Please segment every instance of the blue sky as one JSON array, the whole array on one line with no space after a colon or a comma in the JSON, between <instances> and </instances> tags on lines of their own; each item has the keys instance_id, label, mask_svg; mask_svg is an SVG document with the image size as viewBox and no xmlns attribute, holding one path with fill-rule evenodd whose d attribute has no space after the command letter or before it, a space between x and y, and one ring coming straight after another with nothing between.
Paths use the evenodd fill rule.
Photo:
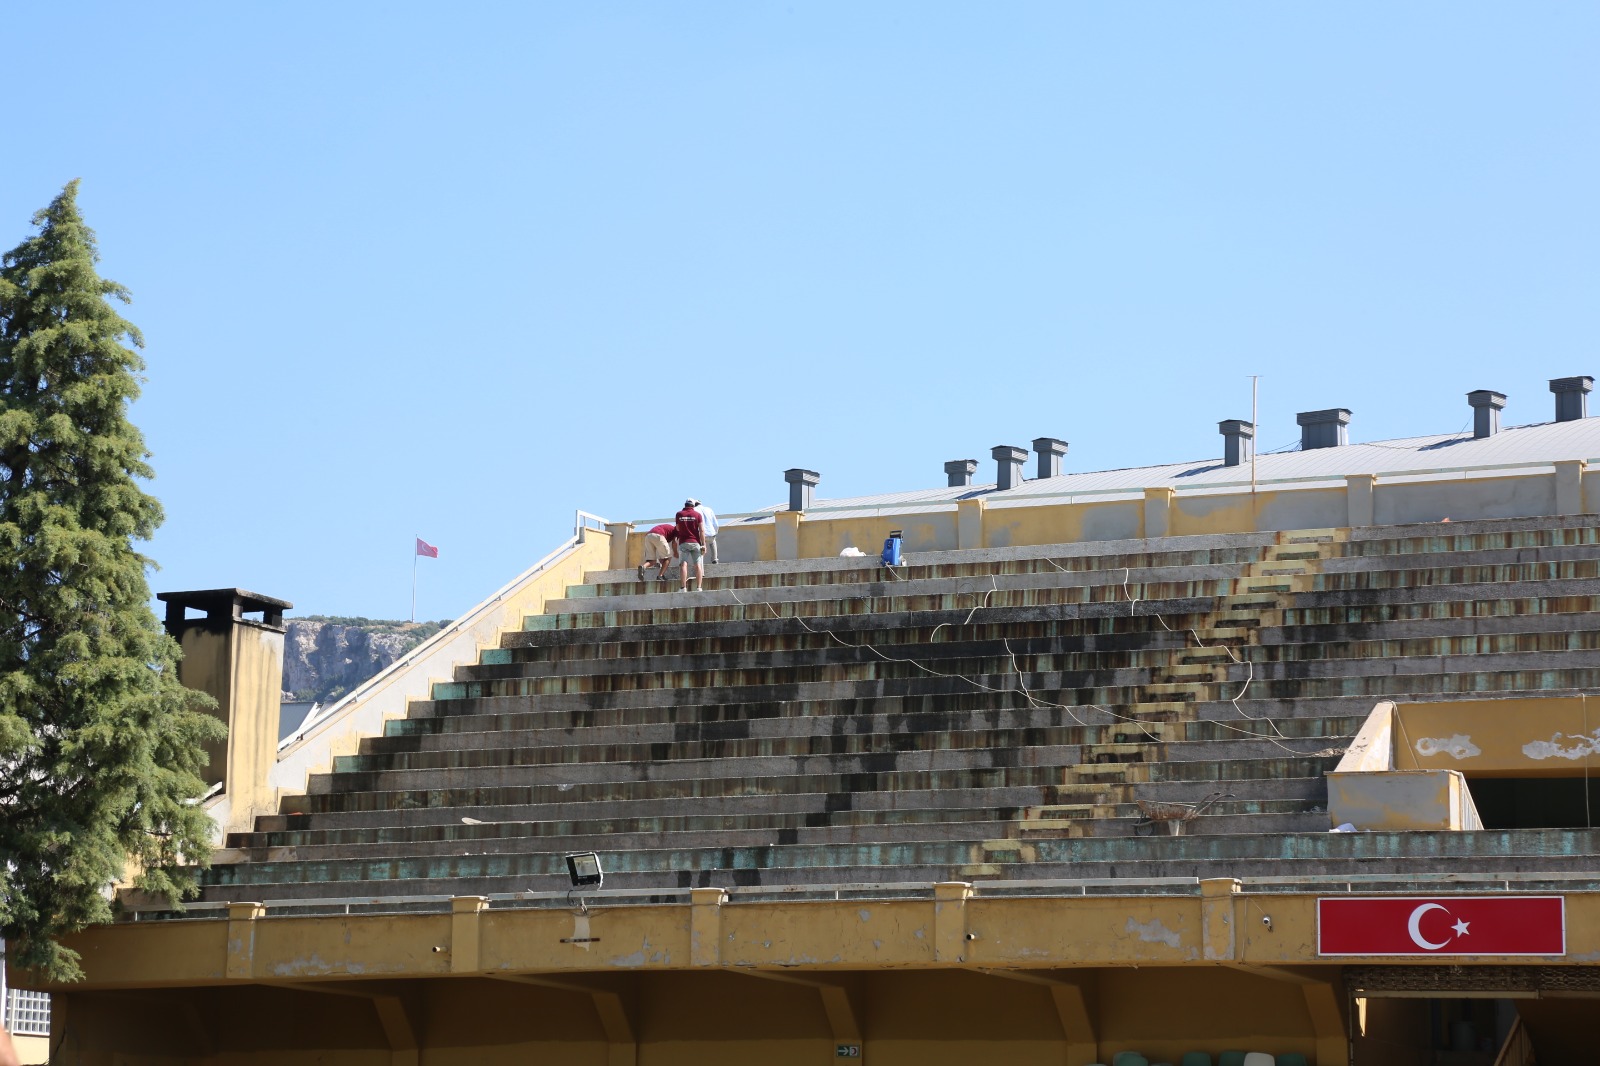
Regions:
<instances>
[{"instance_id":1,"label":"blue sky","mask_svg":"<svg viewBox=\"0 0 1600 1066\"><path fill-rule=\"evenodd\" d=\"M108 276L130 287L150 369L133 415L149 441L167 521L151 544L155 590L240 586L295 601L297 612L405 617L416 532L443 549L421 566L418 617L458 615L568 536L575 507L618 519L668 514L690 493L728 514L784 501L786 467L820 470L822 498L938 486L946 459L977 458L992 478L989 448L1052 435L1069 441L1068 471L1219 456L1218 419L1249 416L1250 374L1261 374L1261 447L1292 444L1297 411L1348 406L1355 441L1455 430L1470 423L1464 393L1489 387L1509 394L1508 425L1549 420L1547 378L1600 372L1600 47L1600 7L1592 4L510 4L400 4L15 5L4 17L12 132L0 176L0 248L25 239L30 216L74 176Z\"/></svg>"}]
</instances>

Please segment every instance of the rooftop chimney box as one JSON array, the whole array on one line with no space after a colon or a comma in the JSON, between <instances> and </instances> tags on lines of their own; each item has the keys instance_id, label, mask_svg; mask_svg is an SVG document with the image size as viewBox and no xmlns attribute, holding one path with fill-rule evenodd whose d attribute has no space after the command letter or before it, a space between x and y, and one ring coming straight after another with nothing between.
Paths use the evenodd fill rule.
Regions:
<instances>
[{"instance_id":1,"label":"rooftop chimney box","mask_svg":"<svg viewBox=\"0 0 1600 1066\"><path fill-rule=\"evenodd\" d=\"M1351 410L1339 408L1297 413L1297 422L1302 428L1301 451L1348 445L1347 427L1351 418Z\"/></svg>"},{"instance_id":2,"label":"rooftop chimney box","mask_svg":"<svg viewBox=\"0 0 1600 1066\"><path fill-rule=\"evenodd\" d=\"M1224 465L1230 467L1248 464L1253 456L1253 441L1255 428L1252 422L1235 419L1229 419L1218 423L1219 432L1225 437Z\"/></svg>"},{"instance_id":3,"label":"rooftop chimney box","mask_svg":"<svg viewBox=\"0 0 1600 1066\"><path fill-rule=\"evenodd\" d=\"M948 461L944 465L944 470L947 476L947 487L957 487L968 486L972 484L972 479L979 465L978 460L964 459Z\"/></svg>"},{"instance_id":4,"label":"rooftop chimney box","mask_svg":"<svg viewBox=\"0 0 1600 1066\"><path fill-rule=\"evenodd\" d=\"M784 472L784 479L790 485L789 511L804 511L810 508L812 501L812 489L820 482L820 476L817 472L798 468L792 468Z\"/></svg>"},{"instance_id":5,"label":"rooftop chimney box","mask_svg":"<svg viewBox=\"0 0 1600 1066\"><path fill-rule=\"evenodd\" d=\"M1061 474L1062 458L1068 450L1067 442L1052 438L1042 437L1033 440L1033 450L1038 455L1037 477L1041 479L1055 477Z\"/></svg>"},{"instance_id":6,"label":"rooftop chimney box","mask_svg":"<svg viewBox=\"0 0 1600 1066\"><path fill-rule=\"evenodd\" d=\"M1023 469L1028 453L1025 449L1012 446L1000 445L991 449L992 457L997 461L997 489L1002 491L1016 487L1024 482Z\"/></svg>"},{"instance_id":7,"label":"rooftop chimney box","mask_svg":"<svg viewBox=\"0 0 1600 1066\"><path fill-rule=\"evenodd\" d=\"M1506 395L1490 390L1475 390L1467 394L1467 399L1474 412L1474 439L1480 439L1492 436L1500 431L1500 412L1506 405Z\"/></svg>"},{"instance_id":8,"label":"rooftop chimney box","mask_svg":"<svg viewBox=\"0 0 1600 1066\"><path fill-rule=\"evenodd\" d=\"M1556 396L1555 421L1560 422L1576 420L1586 418L1586 397L1593 387L1593 378L1589 376L1577 376L1549 380L1549 389Z\"/></svg>"}]
</instances>

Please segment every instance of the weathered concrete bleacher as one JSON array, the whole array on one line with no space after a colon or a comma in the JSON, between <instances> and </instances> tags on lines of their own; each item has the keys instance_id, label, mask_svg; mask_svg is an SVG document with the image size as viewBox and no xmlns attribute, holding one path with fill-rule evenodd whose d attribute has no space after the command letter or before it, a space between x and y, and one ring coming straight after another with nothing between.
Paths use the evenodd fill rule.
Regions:
<instances>
[{"instance_id":1,"label":"weathered concrete bleacher","mask_svg":"<svg viewBox=\"0 0 1600 1066\"><path fill-rule=\"evenodd\" d=\"M704 592L663 591L629 571L597 572L432 694L248 833L229 838L239 856L207 873L204 899L223 900L502 893L565 888L564 854L595 849L603 855L608 887L655 889L1027 878L1322 877L1406 874L1413 857L1448 858L1462 874L1559 874L1592 869L1598 838L1588 829L1329 834L1324 780L1375 701L1566 693L1600 683L1600 635L1588 621L1600 600L1600 517L1578 516L911 554L893 574L867 558L712 566ZM1147 816L1153 806L1210 801L1178 834Z\"/></svg>"}]
</instances>

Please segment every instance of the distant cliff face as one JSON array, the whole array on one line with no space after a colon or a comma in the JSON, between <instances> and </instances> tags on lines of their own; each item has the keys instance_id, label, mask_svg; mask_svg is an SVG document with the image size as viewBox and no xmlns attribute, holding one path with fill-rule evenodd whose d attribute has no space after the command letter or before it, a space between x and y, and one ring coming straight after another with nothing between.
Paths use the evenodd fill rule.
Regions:
<instances>
[{"instance_id":1,"label":"distant cliff face","mask_svg":"<svg viewBox=\"0 0 1600 1066\"><path fill-rule=\"evenodd\" d=\"M286 698L310 699L325 703L339 698L376 674L441 628L441 623L413 623L375 620L306 618L286 621L283 686Z\"/></svg>"}]
</instances>

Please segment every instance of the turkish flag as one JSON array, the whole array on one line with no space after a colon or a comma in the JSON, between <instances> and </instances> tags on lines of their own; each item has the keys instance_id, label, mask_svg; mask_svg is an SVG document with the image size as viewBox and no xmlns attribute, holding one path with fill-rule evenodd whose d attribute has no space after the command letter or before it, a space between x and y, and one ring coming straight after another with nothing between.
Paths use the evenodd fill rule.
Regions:
<instances>
[{"instance_id":1,"label":"turkish flag","mask_svg":"<svg viewBox=\"0 0 1600 1066\"><path fill-rule=\"evenodd\" d=\"M438 557L439 549L417 536L415 554L418 556L434 558Z\"/></svg>"},{"instance_id":2,"label":"turkish flag","mask_svg":"<svg viewBox=\"0 0 1600 1066\"><path fill-rule=\"evenodd\" d=\"M1474 955L1561 955L1565 953L1564 898L1559 896L1447 896L1443 897L1338 897L1318 899L1318 953L1322 955L1405 956Z\"/></svg>"}]
</instances>

